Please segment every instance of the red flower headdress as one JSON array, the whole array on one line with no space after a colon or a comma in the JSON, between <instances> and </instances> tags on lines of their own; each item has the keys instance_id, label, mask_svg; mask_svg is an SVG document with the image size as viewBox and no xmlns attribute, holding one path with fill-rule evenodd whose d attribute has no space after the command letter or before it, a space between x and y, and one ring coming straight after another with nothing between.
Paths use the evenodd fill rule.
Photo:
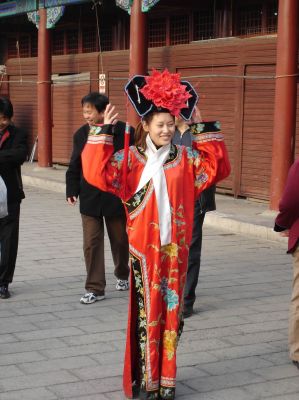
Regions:
<instances>
[{"instance_id":1,"label":"red flower headdress","mask_svg":"<svg viewBox=\"0 0 299 400\"><path fill-rule=\"evenodd\" d=\"M187 86L180 83L180 74L176 73L170 73L166 68L161 74L158 70L153 69L151 76L145 76L146 85L139 91L144 95L144 97L152 102L155 106L167 109L171 114L178 117L182 109L188 107L187 100L192 96L187 90Z\"/></svg>"}]
</instances>

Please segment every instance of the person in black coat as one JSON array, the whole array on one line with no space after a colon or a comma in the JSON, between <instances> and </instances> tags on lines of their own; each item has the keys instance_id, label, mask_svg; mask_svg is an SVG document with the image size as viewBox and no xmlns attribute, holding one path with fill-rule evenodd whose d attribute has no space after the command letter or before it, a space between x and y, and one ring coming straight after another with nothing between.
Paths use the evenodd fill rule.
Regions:
<instances>
[{"instance_id":1,"label":"person in black coat","mask_svg":"<svg viewBox=\"0 0 299 400\"><path fill-rule=\"evenodd\" d=\"M206 212L212 211L216 210L215 194L217 186L213 185L202 192L200 196L195 202L192 237L189 251L187 275L184 293L184 318L188 318L192 316L194 311L193 309L196 298L195 292L198 283L201 259L202 239L202 230ZM173 139L173 144L182 145L188 147L192 147L192 135L188 123L179 117L180 118L176 118L176 130ZM195 114L189 122L196 122L201 121L201 116L199 111L196 107Z\"/></svg>"},{"instance_id":2,"label":"person in black coat","mask_svg":"<svg viewBox=\"0 0 299 400\"><path fill-rule=\"evenodd\" d=\"M96 92L92 92L82 99L83 116L87 123L79 128L73 138L73 150L66 176L66 197L69 204L75 205L79 196L83 231L83 248L87 274L85 286L86 292L80 299L81 304L90 304L105 298L105 285L106 287L104 256L104 219L109 239L115 268L114 273L117 279L116 290L127 290L129 273L128 260L129 256L128 241L126 230L126 218L124 208L119 198L109 193L101 191L86 182L82 174L81 153L87 141L90 126L102 124L105 109L109 102L107 97ZM115 151L122 149L124 145L125 122L118 121L114 128L114 143ZM134 132L132 130L130 140L132 144Z\"/></svg>"},{"instance_id":3,"label":"person in black coat","mask_svg":"<svg viewBox=\"0 0 299 400\"><path fill-rule=\"evenodd\" d=\"M15 269L18 248L19 230L20 204L25 195L24 194L21 175L21 166L26 159L27 155L27 137L26 132L12 125L13 107L10 101L4 97L0 97L0 174L7 188L7 197L8 215L0 220L0 298L5 299L10 297L8 286L12 282Z\"/></svg>"}]
</instances>

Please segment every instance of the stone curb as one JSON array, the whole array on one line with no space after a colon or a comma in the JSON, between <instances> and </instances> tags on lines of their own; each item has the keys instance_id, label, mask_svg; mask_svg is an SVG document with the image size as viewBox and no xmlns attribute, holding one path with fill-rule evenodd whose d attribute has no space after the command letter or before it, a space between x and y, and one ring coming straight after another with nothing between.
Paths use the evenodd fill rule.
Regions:
<instances>
[{"instance_id":1,"label":"stone curb","mask_svg":"<svg viewBox=\"0 0 299 400\"><path fill-rule=\"evenodd\" d=\"M283 238L273 231L273 229L265 226L249 223L242 221L236 220L231 218L225 214L221 214L216 211L207 213L205 219L205 224L211 227L218 228L232 232L251 236L263 239L282 243L287 244L287 238ZM57 192L65 194L65 183L59 182L53 180L40 178L26 175L23 175L22 178L25 185L36 187L43 189Z\"/></svg>"},{"instance_id":2,"label":"stone curb","mask_svg":"<svg viewBox=\"0 0 299 400\"><path fill-rule=\"evenodd\" d=\"M234 233L238 233L247 235L267 240L283 243L287 245L287 238L279 236L278 233L274 232L272 228L261 225L254 224L246 222L233 219L224 214L217 213L217 211L207 213L205 219L204 223L208 226L214 227L229 231Z\"/></svg>"},{"instance_id":3,"label":"stone curb","mask_svg":"<svg viewBox=\"0 0 299 400\"><path fill-rule=\"evenodd\" d=\"M23 184L43 189L57 192L66 194L65 193L65 183L59 182L52 180L35 177L30 176L26 175L22 175Z\"/></svg>"}]
</instances>

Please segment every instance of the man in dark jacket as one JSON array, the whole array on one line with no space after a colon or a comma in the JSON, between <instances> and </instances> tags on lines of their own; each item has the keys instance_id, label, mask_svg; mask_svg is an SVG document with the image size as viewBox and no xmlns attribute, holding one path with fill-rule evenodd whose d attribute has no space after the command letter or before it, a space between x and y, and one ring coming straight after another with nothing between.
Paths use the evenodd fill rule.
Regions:
<instances>
[{"instance_id":1,"label":"man in dark jacket","mask_svg":"<svg viewBox=\"0 0 299 400\"><path fill-rule=\"evenodd\" d=\"M279 205L279 213L275 221L274 231L281 232L281 235L289 237L288 244L288 253L292 253L294 269L293 278L293 286L289 317L289 350L290 358L299 370L299 158L291 167L288 175L286 184L282 198Z\"/></svg>"},{"instance_id":2,"label":"man in dark jacket","mask_svg":"<svg viewBox=\"0 0 299 400\"><path fill-rule=\"evenodd\" d=\"M106 287L104 256L104 218L108 234L115 268L114 273L117 279L116 290L128 290L128 279L129 273L128 260L129 254L125 211L120 199L109 193L100 190L87 183L82 174L81 153L87 141L90 126L103 123L105 109L109 102L107 97L94 91L82 99L83 116L87 123L80 128L74 135L73 142L73 150L66 176L66 196L69 204L75 205L79 195L80 201L80 211L82 219L83 235L83 248L87 273L85 286L86 292L80 299L81 304L90 304L105 298L105 285ZM115 151L122 149L124 145L124 139L125 123L118 121L114 128L114 143ZM133 132L131 132L131 143L133 138Z\"/></svg>"},{"instance_id":3,"label":"man in dark jacket","mask_svg":"<svg viewBox=\"0 0 299 400\"><path fill-rule=\"evenodd\" d=\"M193 312L193 307L196 299L196 295L195 293L198 282L201 259L202 237L202 229L206 213L207 212L216 210L215 195L216 187L214 185L203 191L199 198L195 202L193 226L192 239L190 244L187 275L184 294L184 317L187 318L192 316ZM180 117L176 119L176 130L173 139L174 144L182 145L188 147L192 147L192 135L189 128L189 124ZM195 114L190 122L201 122L201 116L198 109L195 109Z\"/></svg>"},{"instance_id":4,"label":"man in dark jacket","mask_svg":"<svg viewBox=\"0 0 299 400\"><path fill-rule=\"evenodd\" d=\"M10 298L10 293L8 289L9 284L12 282L15 268L18 248L19 228L20 206L21 200L25 197L21 177L21 166L26 159L27 155L27 137L25 132L12 124L13 111L13 107L10 101L4 97L0 97L0 174L7 188L7 197L8 215L0 220L0 253L1 257L0 262L0 298L5 299Z\"/></svg>"}]
</instances>

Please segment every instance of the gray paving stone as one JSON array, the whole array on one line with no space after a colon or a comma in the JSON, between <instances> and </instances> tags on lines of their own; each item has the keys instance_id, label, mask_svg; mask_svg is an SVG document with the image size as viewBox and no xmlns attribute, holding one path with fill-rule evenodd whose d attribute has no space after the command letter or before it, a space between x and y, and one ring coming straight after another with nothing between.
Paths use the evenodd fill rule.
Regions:
<instances>
[{"instance_id":1,"label":"gray paving stone","mask_svg":"<svg viewBox=\"0 0 299 400\"><path fill-rule=\"evenodd\" d=\"M177 372L177 381L186 381L187 379L198 378L209 375L207 372L201 369L195 367L191 367L185 366L187 367L180 367Z\"/></svg>"},{"instance_id":2,"label":"gray paving stone","mask_svg":"<svg viewBox=\"0 0 299 400\"><path fill-rule=\"evenodd\" d=\"M82 380L90 380L107 378L112 377L118 377L122 378L123 368L123 363L115 363L108 365L101 365L98 361L91 359L90 365L83 368L78 369L77 366L73 365L72 373ZM93 366L92 365L92 363L96 364Z\"/></svg>"},{"instance_id":3,"label":"gray paving stone","mask_svg":"<svg viewBox=\"0 0 299 400\"><path fill-rule=\"evenodd\" d=\"M71 398L74 396L79 396L104 393L115 391L120 391L122 387L122 379L119 377L113 377L111 378L107 378L99 380L91 380L84 382L77 382L69 384L64 384L52 386L51 385L50 390L54 392L58 397L63 399L66 398Z\"/></svg>"},{"instance_id":4,"label":"gray paving stone","mask_svg":"<svg viewBox=\"0 0 299 400\"><path fill-rule=\"evenodd\" d=\"M117 392L113 392L105 394L106 398L110 400L125 400L127 399L124 395L123 391L115 391ZM80 400L84 400L83 398L81 399L77 399ZM91 398L90 400L92 400Z\"/></svg>"},{"instance_id":5,"label":"gray paving stone","mask_svg":"<svg viewBox=\"0 0 299 400\"><path fill-rule=\"evenodd\" d=\"M28 352L18 353L14 353L3 355L1 355L0 360L0 365L9 365L27 362L38 361L43 360L46 358L39 353L39 352L34 351L30 351ZM13 351L13 347L12 346L11 351Z\"/></svg>"},{"instance_id":6,"label":"gray paving stone","mask_svg":"<svg viewBox=\"0 0 299 400\"><path fill-rule=\"evenodd\" d=\"M46 389L44 388L36 388L32 389L28 389L13 391L8 392L4 393L0 393L0 400L58 400L57 396L52 393Z\"/></svg>"},{"instance_id":7,"label":"gray paving stone","mask_svg":"<svg viewBox=\"0 0 299 400\"><path fill-rule=\"evenodd\" d=\"M273 349L272 344L265 343L260 344L253 344L240 346L236 346L228 348L216 350L212 350L209 352L220 360L234 359L236 358L247 357L271 353L274 352L274 347Z\"/></svg>"},{"instance_id":8,"label":"gray paving stone","mask_svg":"<svg viewBox=\"0 0 299 400\"><path fill-rule=\"evenodd\" d=\"M120 331L114 331L112 335L111 332L102 332L90 334L86 334L83 336L77 336L67 337L63 338L64 342L71 346L85 345L87 344L107 342L112 342L112 344L118 348L117 344L121 339L121 348L123 348L123 342L126 338L126 334L125 331L124 331L118 330Z\"/></svg>"},{"instance_id":9,"label":"gray paving stone","mask_svg":"<svg viewBox=\"0 0 299 400\"><path fill-rule=\"evenodd\" d=\"M8 365L10 366L0 366L0 385L2 379L16 376L20 375L24 375L22 371L20 369L13 365Z\"/></svg>"},{"instance_id":10,"label":"gray paving stone","mask_svg":"<svg viewBox=\"0 0 299 400\"><path fill-rule=\"evenodd\" d=\"M277 352L266 354L261 355L261 358L265 359L265 360L269 361L275 365L279 365L291 363L288 353L285 351L281 351L283 352Z\"/></svg>"},{"instance_id":11,"label":"gray paving stone","mask_svg":"<svg viewBox=\"0 0 299 400\"><path fill-rule=\"evenodd\" d=\"M96 353L100 351L103 356L108 352L109 354L116 349L109 343L101 343L101 345L95 344L68 347L62 349L64 350L58 349L45 350L39 351L46 357L50 359L58 359L68 357L73 357L83 355L92 355L94 358L97 354ZM106 359L110 357L106 355Z\"/></svg>"},{"instance_id":12,"label":"gray paving stone","mask_svg":"<svg viewBox=\"0 0 299 400\"><path fill-rule=\"evenodd\" d=\"M27 375L32 374L43 373L52 371L63 370L72 370L72 373L78 369L84 371L85 369L92 370L97 369L98 364L93 360L89 357L85 356L78 356L76 357L72 357L66 358L68 357L61 358L58 363L57 360L50 360L34 362L19 364L19 368Z\"/></svg>"},{"instance_id":13,"label":"gray paving stone","mask_svg":"<svg viewBox=\"0 0 299 400\"><path fill-rule=\"evenodd\" d=\"M261 398L266 397L272 397L276 395L283 395L292 394L299 391L299 381L298 377L281 379L277 380L267 381L263 383L257 383L253 385L244 385L243 388L245 391Z\"/></svg>"},{"instance_id":14,"label":"gray paving stone","mask_svg":"<svg viewBox=\"0 0 299 400\"><path fill-rule=\"evenodd\" d=\"M1 330L2 334L10 334L20 332L31 331L36 328L35 327L33 324L28 324L30 323L25 324L21 323L13 323L13 322L8 325L1 325Z\"/></svg>"},{"instance_id":15,"label":"gray paving stone","mask_svg":"<svg viewBox=\"0 0 299 400\"><path fill-rule=\"evenodd\" d=\"M260 398L246 392L241 388L228 388L230 389L217 390L204 393L197 393L196 395L190 396L183 396L179 397L179 400L259 400Z\"/></svg>"},{"instance_id":16,"label":"gray paving stone","mask_svg":"<svg viewBox=\"0 0 299 400\"><path fill-rule=\"evenodd\" d=\"M275 321L267 321L263 323L245 324L240 325L239 329L241 332L248 333L256 332L273 331L285 328L287 325L287 321L283 320L279 320Z\"/></svg>"},{"instance_id":17,"label":"gray paving stone","mask_svg":"<svg viewBox=\"0 0 299 400\"><path fill-rule=\"evenodd\" d=\"M5 354L10 354L12 350L12 348L15 353L21 352L25 352L38 350L47 349L61 348L66 347L66 344L62 341L58 339L54 338L55 339L34 340L23 342L19 341L12 344L4 344L0 345L0 355Z\"/></svg>"},{"instance_id":18,"label":"gray paving stone","mask_svg":"<svg viewBox=\"0 0 299 400\"><path fill-rule=\"evenodd\" d=\"M262 357L254 356L252 357L245 357L237 359L223 361L219 361L216 363L201 364L197 367L204 371L205 371L211 375L219 375L237 372L244 371L250 371L250 370L255 372L257 368L264 368L267 372L267 369L272 367L272 363L261 358Z\"/></svg>"},{"instance_id":19,"label":"gray paving stone","mask_svg":"<svg viewBox=\"0 0 299 400\"><path fill-rule=\"evenodd\" d=\"M28 341L51 338L57 338L69 336L82 335L82 331L78 328L72 327L68 327L66 328L58 328L52 329L38 330L30 331L32 332L16 333L15 335L19 340Z\"/></svg>"},{"instance_id":20,"label":"gray paving stone","mask_svg":"<svg viewBox=\"0 0 299 400\"><path fill-rule=\"evenodd\" d=\"M299 380L299 374L298 370L294 365L289 363L290 364L276 366L265 368L258 368L253 372L256 374L263 377L264 379L269 380L273 380L292 377L298 377Z\"/></svg>"},{"instance_id":21,"label":"gray paving stone","mask_svg":"<svg viewBox=\"0 0 299 400\"><path fill-rule=\"evenodd\" d=\"M188 353L196 351L196 352L201 351L205 351L229 347L231 346L227 343L218 339L210 339L190 340L186 339L182 334L182 337L180 341L179 348L178 350L180 354L183 353Z\"/></svg>"},{"instance_id":22,"label":"gray paving stone","mask_svg":"<svg viewBox=\"0 0 299 400\"><path fill-rule=\"evenodd\" d=\"M196 379L187 380L186 383L187 385L197 391L203 392L207 392L218 389L230 388L247 385L245 384L264 382L265 380L261 377L260 377L253 373L248 371L244 371L240 372L237 372L219 375L215 375L213 376Z\"/></svg>"},{"instance_id":23,"label":"gray paving stone","mask_svg":"<svg viewBox=\"0 0 299 400\"><path fill-rule=\"evenodd\" d=\"M21 389L27 389L37 387L45 387L56 384L65 383L76 382L78 379L73 375L66 371L50 371L50 372L35 374L34 375L20 376L15 377L6 379L1 382L2 388L6 391Z\"/></svg>"},{"instance_id":24,"label":"gray paving stone","mask_svg":"<svg viewBox=\"0 0 299 400\"><path fill-rule=\"evenodd\" d=\"M267 399L278 400L298 400L298 390L296 393L290 394L284 394L281 396L275 396L267 397ZM266 399L265 396L264 398Z\"/></svg>"},{"instance_id":25,"label":"gray paving stone","mask_svg":"<svg viewBox=\"0 0 299 400\"><path fill-rule=\"evenodd\" d=\"M217 361L217 358L210 353L208 352L196 352L184 354L179 353L179 349L178 347L178 352L177 363L178 367L183 367L201 365L199 364Z\"/></svg>"},{"instance_id":26,"label":"gray paving stone","mask_svg":"<svg viewBox=\"0 0 299 400\"><path fill-rule=\"evenodd\" d=\"M262 342L268 343L279 340L285 340L286 334L286 332L281 332L281 329L280 331L262 332L245 334L241 334L233 336L227 336L225 337L225 341L232 344L233 345L244 345L249 344L264 343Z\"/></svg>"},{"instance_id":27,"label":"gray paving stone","mask_svg":"<svg viewBox=\"0 0 299 400\"><path fill-rule=\"evenodd\" d=\"M11 343L16 341L16 339L13 335L7 334L1 334L0 337L0 344L2 344Z\"/></svg>"},{"instance_id":28,"label":"gray paving stone","mask_svg":"<svg viewBox=\"0 0 299 400\"><path fill-rule=\"evenodd\" d=\"M80 328L93 323L94 324L96 320L96 318L92 316L90 316L90 317L66 319L62 320L63 319L54 318L53 320L47 321L35 322L36 327L40 328L42 330L47 329L60 328L58 329L69 327L80 327ZM77 336L69 338L69 339L76 338L76 337ZM67 337L64 337L63 340L67 339Z\"/></svg>"}]
</instances>

